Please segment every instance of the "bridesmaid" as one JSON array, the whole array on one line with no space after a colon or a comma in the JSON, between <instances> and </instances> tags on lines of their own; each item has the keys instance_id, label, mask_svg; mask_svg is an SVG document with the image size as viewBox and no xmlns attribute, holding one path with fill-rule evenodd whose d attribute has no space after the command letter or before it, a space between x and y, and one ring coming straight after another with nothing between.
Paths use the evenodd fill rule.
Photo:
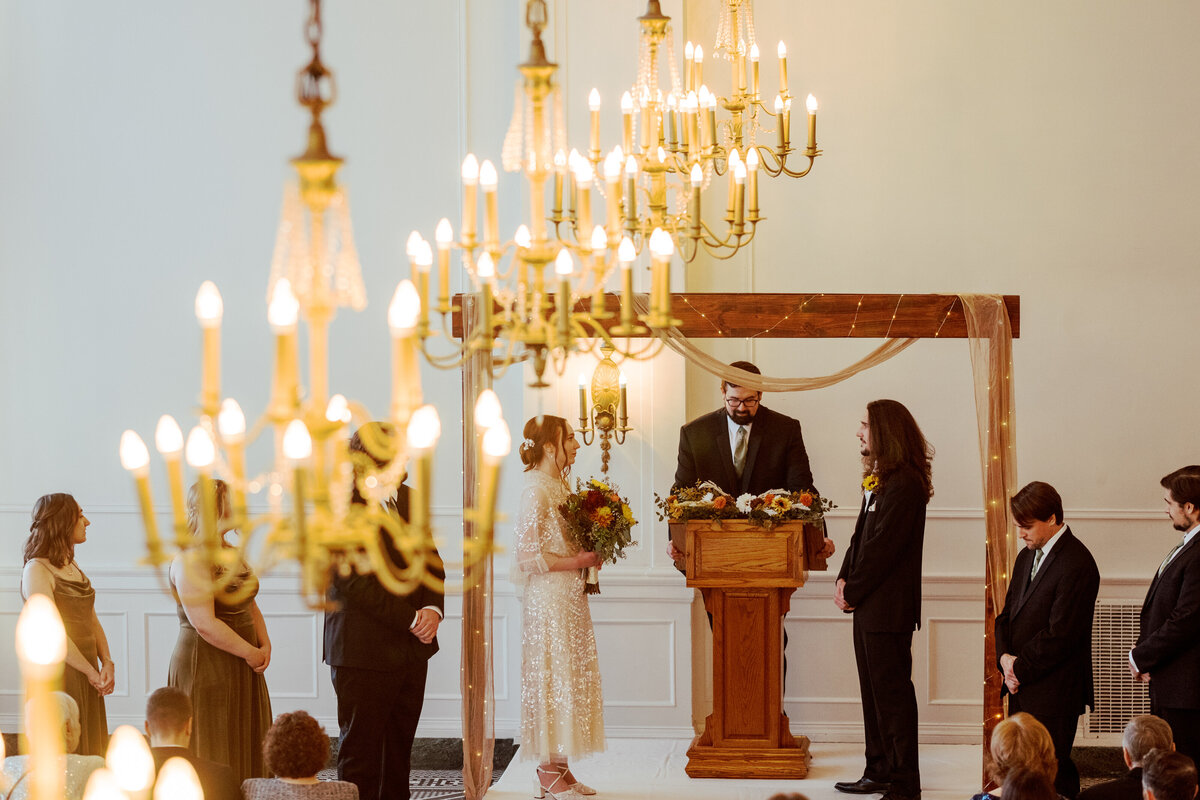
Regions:
<instances>
[{"instance_id":1,"label":"bridesmaid","mask_svg":"<svg viewBox=\"0 0 1200 800\"><path fill-rule=\"evenodd\" d=\"M238 781L265 776L262 747L272 716L264 673L270 661L271 645L262 614L255 601L259 581L245 561L236 562L231 580L226 566L209 564L200 543L200 486L195 483L188 492L188 522L198 545L178 554L170 569L170 583L177 599L180 630L169 668L168 684L189 694L193 707L193 731L190 746L199 757L229 766ZM236 553L223 537L233 528L232 505L226 482L213 480L217 524L224 555Z\"/></svg>"},{"instance_id":2,"label":"bridesmaid","mask_svg":"<svg viewBox=\"0 0 1200 800\"><path fill-rule=\"evenodd\" d=\"M564 519L557 509L569 493L566 477L580 445L569 423L561 417L546 415L529 419L524 428L524 440L518 451L527 473L515 527L515 582L525 584L522 615L521 755L539 759L535 797L578 800L597 791L577 780L567 760L604 750L603 705L595 639L582 570L601 563L596 553L579 549L566 534Z\"/></svg>"},{"instance_id":3,"label":"bridesmaid","mask_svg":"<svg viewBox=\"0 0 1200 800\"><path fill-rule=\"evenodd\" d=\"M42 496L33 507L30 534L24 546L24 566L21 582L21 594L26 600L34 594L42 594L52 597L62 618L68 641L66 664L63 678L64 690L79 706L81 729L78 751L80 755L104 756L107 747L108 729L103 696L112 693L115 683L115 669L106 636L95 612L95 592L89 580L74 560L76 546L86 541L89 522L78 503L70 494L56 493Z\"/></svg>"}]
</instances>

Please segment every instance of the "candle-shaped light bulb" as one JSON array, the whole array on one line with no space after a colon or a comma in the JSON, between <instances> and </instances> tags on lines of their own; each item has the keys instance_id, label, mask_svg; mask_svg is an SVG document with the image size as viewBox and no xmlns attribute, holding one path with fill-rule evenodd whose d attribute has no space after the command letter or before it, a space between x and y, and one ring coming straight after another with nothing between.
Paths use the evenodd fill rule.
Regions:
<instances>
[{"instance_id":1,"label":"candle-shaped light bulb","mask_svg":"<svg viewBox=\"0 0 1200 800\"><path fill-rule=\"evenodd\" d=\"M109 741L106 756L107 767L113 773L119 786L126 792L136 796L150 789L154 781L156 769L154 759L142 733L132 726L122 725L115 730Z\"/></svg>"},{"instance_id":2,"label":"candle-shaped light bulb","mask_svg":"<svg viewBox=\"0 0 1200 800\"><path fill-rule=\"evenodd\" d=\"M406 241L405 251L407 256L410 261L414 259L418 251L419 245L424 239L418 231L413 230L409 235Z\"/></svg>"},{"instance_id":3,"label":"candle-shaped light bulb","mask_svg":"<svg viewBox=\"0 0 1200 800\"><path fill-rule=\"evenodd\" d=\"M67 640L64 626L54 601L44 594L32 594L25 603L17 621L15 638L17 655L22 664L45 668L64 662L67 651Z\"/></svg>"},{"instance_id":4,"label":"candle-shaped light bulb","mask_svg":"<svg viewBox=\"0 0 1200 800\"><path fill-rule=\"evenodd\" d=\"M157 424L155 436L156 450L163 455L178 454L183 448L183 435L180 427L174 418L169 415L163 415Z\"/></svg>"},{"instance_id":5,"label":"candle-shaped light bulb","mask_svg":"<svg viewBox=\"0 0 1200 800\"><path fill-rule=\"evenodd\" d=\"M477 427L481 430L487 430L502 420L502 408L497 394L491 389L485 389L480 394L476 402L474 410L474 420Z\"/></svg>"},{"instance_id":6,"label":"candle-shaped light bulb","mask_svg":"<svg viewBox=\"0 0 1200 800\"><path fill-rule=\"evenodd\" d=\"M211 281L204 281L197 293L194 308L196 317L203 328L210 328L220 324L223 314L223 302L220 294L215 284Z\"/></svg>"},{"instance_id":7,"label":"candle-shaped light bulb","mask_svg":"<svg viewBox=\"0 0 1200 800\"><path fill-rule=\"evenodd\" d=\"M570 276L574 270L574 263L570 252L566 248L560 249L555 259L555 271L558 276Z\"/></svg>"},{"instance_id":8,"label":"candle-shaped light bulb","mask_svg":"<svg viewBox=\"0 0 1200 800\"><path fill-rule=\"evenodd\" d=\"M508 455L511 450L511 434L506 421L501 418L488 428L483 437L482 446L484 458L498 462Z\"/></svg>"},{"instance_id":9,"label":"candle-shaped light bulb","mask_svg":"<svg viewBox=\"0 0 1200 800\"><path fill-rule=\"evenodd\" d=\"M715 110L717 103L717 98L715 94L711 92L709 92L706 99L706 106L710 112Z\"/></svg>"},{"instance_id":10,"label":"candle-shaped light bulb","mask_svg":"<svg viewBox=\"0 0 1200 800\"><path fill-rule=\"evenodd\" d=\"M199 470L207 470L211 467L215 459L215 448L213 440L208 431L200 426L195 426L189 433L186 444L185 453L185 459L190 466Z\"/></svg>"},{"instance_id":11,"label":"candle-shaped light bulb","mask_svg":"<svg viewBox=\"0 0 1200 800\"><path fill-rule=\"evenodd\" d=\"M422 238L418 243L414 255L414 262L419 273L428 274L431 268L433 259L432 248L430 244Z\"/></svg>"},{"instance_id":12,"label":"candle-shaped light bulb","mask_svg":"<svg viewBox=\"0 0 1200 800\"><path fill-rule=\"evenodd\" d=\"M102 767L92 772L88 779L83 796L83 800L127 800L128 795L119 782L114 771L109 768Z\"/></svg>"},{"instance_id":13,"label":"candle-shaped light bulb","mask_svg":"<svg viewBox=\"0 0 1200 800\"><path fill-rule=\"evenodd\" d=\"M514 240L518 247L526 249L530 248L532 244L532 239L530 231L526 225L522 224L517 229L514 236Z\"/></svg>"},{"instance_id":14,"label":"candle-shaped light bulb","mask_svg":"<svg viewBox=\"0 0 1200 800\"><path fill-rule=\"evenodd\" d=\"M447 218L442 218L438 223L435 230L435 240L439 248L448 248L453 241L453 230L451 224Z\"/></svg>"},{"instance_id":15,"label":"candle-shaped light bulb","mask_svg":"<svg viewBox=\"0 0 1200 800\"><path fill-rule=\"evenodd\" d=\"M674 253L675 249L672 237L663 228L655 228L650 239L650 248L653 255L663 259L669 259Z\"/></svg>"},{"instance_id":16,"label":"candle-shaped light bulb","mask_svg":"<svg viewBox=\"0 0 1200 800\"><path fill-rule=\"evenodd\" d=\"M806 106L809 114L815 114L818 109L818 101L812 94L808 94L806 101Z\"/></svg>"},{"instance_id":17,"label":"candle-shaped light bulb","mask_svg":"<svg viewBox=\"0 0 1200 800\"><path fill-rule=\"evenodd\" d=\"M704 58L704 53L703 49L701 45L697 44L694 49L693 54L693 58L694 62L698 65L702 65Z\"/></svg>"},{"instance_id":18,"label":"candle-shaped light bulb","mask_svg":"<svg viewBox=\"0 0 1200 800\"><path fill-rule=\"evenodd\" d=\"M787 95L788 91L787 62L787 49L783 41L779 41L777 48L777 53L779 61L780 75L780 94Z\"/></svg>"},{"instance_id":19,"label":"candle-shaped light bulb","mask_svg":"<svg viewBox=\"0 0 1200 800\"><path fill-rule=\"evenodd\" d=\"M758 169L760 161L756 148L752 148L748 150L745 161L746 169L752 172Z\"/></svg>"},{"instance_id":20,"label":"candle-shaped light bulb","mask_svg":"<svg viewBox=\"0 0 1200 800\"><path fill-rule=\"evenodd\" d=\"M692 166L690 173L690 181L693 187L694 188L698 188L702 185L704 178L703 171L698 162Z\"/></svg>"},{"instance_id":21,"label":"candle-shaped light bulb","mask_svg":"<svg viewBox=\"0 0 1200 800\"><path fill-rule=\"evenodd\" d=\"M777 94L774 103L774 109L776 114L778 115L782 113L784 106L783 98Z\"/></svg>"},{"instance_id":22,"label":"candle-shaped light bulb","mask_svg":"<svg viewBox=\"0 0 1200 800\"><path fill-rule=\"evenodd\" d=\"M598 112L601 107L601 98L597 88L593 88L588 95L588 101L589 111Z\"/></svg>"},{"instance_id":23,"label":"candle-shaped light bulb","mask_svg":"<svg viewBox=\"0 0 1200 800\"><path fill-rule=\"evenodd\" d=\"M685 59L689 61L692 60L694 51L694 46L692 42L688 40L685 45L684 51Z\"/></svg>"},{"instance_id":24,"label":"candle-shaped light bulb","mask_svg":"<svg viewBox=\"0 0 1200 800\"><path fill-rule=\"evenodd\" d=\"M755 222L758 218L758 179L757 172L760 162L756 147L752 147L748 150L745 162L747 173L748 212L751 220Z\"/></svg>"},{"instance_id":25,"label":"candle-shaped light bulb","mask_svg":"<svg viewBox=\"0 0 1200 800\"><path fill-rule=\"evenodd\" d=\"M461 175L464 185L473 186L477 184L480 176L480 167L476 157L472 154L468 154L462 164L461 171Z\"/></svg>"},{"instance_id":26,"label":"candle-shaped light bulb","mask_svg":"<svg viewBox=\"0 0 1200 800\"><path fill-rule=\"evenodd\" d=\"M605 158L603 168L606 182L613 183L617 182L620 178L623 165L618 153L614 150Z\"/></svg>"},{"instance_id":27,"label":"candle-shaped light bulb","mask_svg":"<svg viewBox=\"0 0 1200 800\"><path fill-rule=\"evenodd\" d=\"M589 188L595 177L595 171L590 162L581 158L574 173L577 184L582 188L584 187Z\"/></svg>"},{"instance_id":28,"label":"candle-shaped light bulb","mask_svg":"<svg viewBox=\"0 0 1200 800\"><path fill-rule=\"evenodd\" d=\"M138 434L131 430L125 430L121 436L119 450L122 467L131 472L140 472L145 470L149 463L149 452L144 442Z\"/></svg>"},{"instance_id":29,"label":"candle-shaped light bulb","mask_svg":"<svg viewBox=\"0 0 1200 800\"><path fill-rule=\"evenodd\" d=\"M490 253L484 251L479 257L476 264L476 273L481 282L488 283L496 276L495 263Z\"/></svg>"},{"instance_id":30,"label":"candle-shaped light bulb","mask_svg":"<svg viewBox=\"0 0 1200 800\"><path fill-rule=\"evenodd\" d=\"M593 253L599 253L607 248L607 243L608 239L607 234L604 228L598 225L593 228L590 242Z\"/></svg>"},{"instance_id":31,"label":"candle-shaped light bulb","mask_svg":"<svg viewBox=\"0 0 1200 800\"><path fill-rule=\"evenodd\" d=\"M301 462L309 458L312 453L312 440L308 428L302 420L294 419L288 425L285 430L282 446L284 456L293 463Z\"/></svg>"},{"instance_id":32,"label":"candle-shaped light bulb","mask_svg":"<svg viewBox=\"0 0 1200 800\"><path fill-rule=\"evenodd\" d=\"M759 68L760 52L756 43L751 45L749 52L749 59L751 63L751 79L750 92L753 97L757 99L759 92Z\"/></svg>"},{"instance_id":33,"label":"candle-shaped light bulb","mask_svg":"<svg viewBox=\"0 0 1200 800\"><path fill-rule=\"evenodd\" d=\"M436 445L441 433L440 420L436 409L431 405L424 405L414 411L407 429L407 442L410 449L416 451L428 451Z\"/></svg>"},{"instance_id":34,"label":"candle-shaped light bulb","mask_svg":"<svg viewBox=\"0 0 1200 800\"><path fill-rule=\"evenodd\" d=\"M218 418L218 430L223 440L239 440L245 435L246 427L246 422L244 414L237 401L232 398L226 398L222 403Z\"/></svg>"},{"instance_id":35,"label":"candle-shaped light bulb","mask_svg":"<svg viewBox=\"0 0 1200 800\"><path fill-rule=\"evenodd\" d=\"M749 56L752 62L757 62L760 58L760 49L756 43L751 45L749 52Z\"/></svg>"},{"instance_id":36,"label":"candle-shaped light bulb","mask_svg":"<svg viewBox=\"0 0 1200 800\"><path fill-rule=\"evenodd\" d=\"M629 91L625 91L621 97L620 104L621 110L623 114L632 114L634 104L632 95Z\"/></svg>"},{"instance_id":37,"label":"candle-shaped light bulb","mask_svg":"<svg viewBox=\"0 0 1200 800\"><path fill-rule=\"evenodd\" d=\"M299 303L293 291L290 281L286 278L280 278L272 289L271 297L268 307L268 321L275 333L283 333L289 331L297 324L299 311Z\"/></svg>"},{"instance_id":38,"label":"candle-shaped light bulb","mask_svg":"<svg viewBox=\"0 0 1200 800\"><path fill-rule=\"evenodd\" d=\"M496 168L490 160L485 160L479 168L479 185L483 188L485 192L495 190L498 183L498 174Z\"/></svg>"},{"instance_id":39,"label":"candle-shaped light bulb","mask_svg":"<svg viewBox=\"0 0 1200 800\"><path fill-rule=\"evenodd\" d=\"M578 373L578 389L579 419L580 427L586 431L590 428L590 417L587 400L587 396L588 376L583 372Z\"/></svg>"},{"instance_id":40,"label":"candle-shaped light bulb","mask_svg":"<svg viewBox=\"0 0 1200 800\"><path fill-rule=\"evenodd\" d=\"M742 162L740 154L738 150L735 148L729 152L729 164L731 169Z\"/></svg>"},{"instance_id":41,"label":"candle-shaped light bulb","mask_svg":"<svg viewBox=\"0 0 1200 800\"><path fill-rule=\"evenodd\" d=\"M167 760L159 771L158 778L154 788L153 800L203 800L203 794L197 774L193 766L186 760L180 757L174 757Z\"/></svg>"},{"instance_id":42,"label":"candle-shaped light bulb","mask_svg":"<svg viewBox=\"0 0 1200 800\"><path fill-rule=\"evenodd\" d=\"M348 423L352 417L347 399L345 396L339 393L332 396L327 406L325 414L326 420L332 423Z\"/></svg>"},{"instance_id":43,"label":"candle-shaped light bulb","mask_svg":"<svg viewBox=\"0 0 1200 800\"><path fill-rule=\"evenodd\" d=\"M420 310L420 298L412 282L408 280L403 280L398 284L388 308L388 319L389 327L395 336L409 335L415 330Z\"/></svg>"},{"instance_id":44,"label":"candle-shaped light bulb","mask_svg":"<svg viewBox=\"0 0 1200 800\"><path fill-rule=\"evenodd\" d=\"M623 236L618 249L618 258L623 268L628 268L636 258L636 249L630 236Z\"/></svg>"},{"instance_id":45,"label":"candle-shaped light bulb","mask_svg":"<svg viewBox=\"0 0 1200 800\"><path fill-rule=\"evenodd\" d=\"M744 183L747 176L747 168L745 164L739 161L733 166L734 174L734 178L737 183Z\"/></svg>"}]
</instances>

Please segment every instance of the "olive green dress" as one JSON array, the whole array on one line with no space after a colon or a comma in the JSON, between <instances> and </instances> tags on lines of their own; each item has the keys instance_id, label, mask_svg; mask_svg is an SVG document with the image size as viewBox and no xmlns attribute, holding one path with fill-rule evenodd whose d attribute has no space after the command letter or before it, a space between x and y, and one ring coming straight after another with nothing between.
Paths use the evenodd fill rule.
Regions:
<instances>
[{"instance_id":1,"label":"olive green dress","mask_svg":"<svg viewBox=\"0 0 1200 800\"><path fill-rule=\"evenodd\" d=\"M254 671L245 661L205 641L189 621L181 604L177 608L180 630L169 668L168 685L182 689L190 696L193 706L193 731L190 749L199 757L229 766L239 784L245 779L266 776L262 752L263 740L272 720L269 696L264 676ZM258 579L244 562L240 572L225 590L214 597L215 616L256 648L259 643L250 606L258 591ZM213 572L215 581L224 570L218 569Z\"/></svg>"},{"instance_id":2,"label":"olive green dress","mask_svg":"<svg viewBox=\"0 0 1200 800\"><path fill-rule=\"evenodd\" d=\"M87 661L98 669L100 668L97 643L93 628L95 592L87 576L80 570L81 580L70 580L56 573L54 585L54 600L63 622L66 634ZM104 699L83 673L67 665L63 675L63 690L77 702L80 711L81 737L76 753L82 755L105 756L108 742L108 729Z\"/></svg>"}]
</instances>

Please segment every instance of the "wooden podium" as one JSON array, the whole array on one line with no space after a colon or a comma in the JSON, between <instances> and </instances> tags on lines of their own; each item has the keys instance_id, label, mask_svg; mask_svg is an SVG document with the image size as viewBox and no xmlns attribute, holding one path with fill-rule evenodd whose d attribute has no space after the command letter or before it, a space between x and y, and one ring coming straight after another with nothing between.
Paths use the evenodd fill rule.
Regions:
<instances>
[{"instance_id":1,"label":"wooden podium","mask_svg":"<svg viewBox=\"0 0 1200 800\"><path fill-rule=\"evenodd\" d=\"M786 522L768 530L741 520L694 520L668 524L673 545L685 553L687 585L701 590L713 627L713 713L706 718L704 732L695 738L688 751L687 776L698 778L805 778L810 760L808 737L793 737L782 711L783 678L782 619L787 612L792 592L805 583L808 569L825 570L826 564L819 554L823 547L823 527L816 523Z\"/></svg>"}]
</instances>

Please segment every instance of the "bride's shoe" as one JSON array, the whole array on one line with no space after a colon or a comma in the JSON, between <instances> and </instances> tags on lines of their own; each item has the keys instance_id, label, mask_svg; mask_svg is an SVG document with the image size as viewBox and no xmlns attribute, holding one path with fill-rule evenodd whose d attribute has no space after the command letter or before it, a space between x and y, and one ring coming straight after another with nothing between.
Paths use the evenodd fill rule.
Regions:
<instances>
[{"instance_id":1,"label":"bride's shoe","mask_svg":"<svg viewBox=\"0 0 1200 800\"><path fill-rule=\"evenodd\" d=\"M596 789L593 788L581 782L577 782L572 784L571 788L581 795L588 796L592 796L597 794Z\"/></svg>"},{"instance_id":2,"label":"bride's shoe","mask_svg":"<svg viewBox=\"0 0 1200 800\"><path fill-rule=\"evenodd\" d=\"M554 800L582 800L583 794L575 788L581 784L568 785L564 778L564 773L552 770L545 770L538 765L534 799L541 800L548 795ZM542 786L540 775L556 775L555 779L549 787ZM591 788L584 785L584 789Z\"/></svg>"}]
</instances>

